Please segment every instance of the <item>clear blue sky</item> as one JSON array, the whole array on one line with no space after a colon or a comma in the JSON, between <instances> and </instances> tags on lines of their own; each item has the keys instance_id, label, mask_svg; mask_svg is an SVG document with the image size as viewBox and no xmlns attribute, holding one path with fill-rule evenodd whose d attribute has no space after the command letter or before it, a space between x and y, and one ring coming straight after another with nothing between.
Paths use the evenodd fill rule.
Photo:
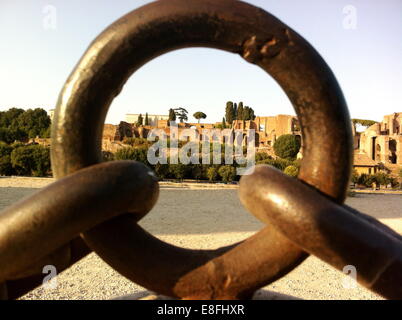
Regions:
<instances>
[{"instance_id":1,"label":"clear blue sky","mask_svg":"<svg viewBox=\"0 0 402 320\"><path fill-rule=\"evenodd\" d=\"M381 120L383 115L402 110L402 0L396 0L274 0L249 0L248 2L263 8L276 16L306 38L321 54L333 70L344 92L352 117ZM0 111L14 106L23 108L42 107L48 110L54 108L59 93L67 77L91 41L108 25L126 13L151 1L143 0L0 0ZM169 107L186 107L190 114L200 110L206 113L208 122L222 121L226 101L243 102L253 108L257 115L294 114L291 104L277 84L259 68L247 63L236 55L216 50L199 48L180 50L161 56L143 67L129 79L121 94L115 99L108 113L107 123L118 123L126 113L137 113L144 112L166 114ZM356 9L355 29L343 27L348 14L342 11L349 5ZM54 29L45 27L49 25L47 5L52 5L56 10Z\"/></svg>"}]
</instances>

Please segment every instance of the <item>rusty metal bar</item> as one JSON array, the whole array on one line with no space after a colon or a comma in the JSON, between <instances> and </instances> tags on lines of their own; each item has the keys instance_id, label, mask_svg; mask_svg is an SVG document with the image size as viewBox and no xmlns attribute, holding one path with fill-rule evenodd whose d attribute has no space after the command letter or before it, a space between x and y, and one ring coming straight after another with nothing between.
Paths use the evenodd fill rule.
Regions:
<instances>
[{"instance_id":1,"label":"rusty metal bar","mask_svg":"<svg viewBox=\"0 0 402 320\"><path fill-rule=\"evenodd\" d=\"M273 226L280 232L297 245L312 254L342 271L345 266L352 265L357 269L357 278L360 283L387 298L394 299L402 299L402 293L402 237L391 229L377 221L345 206L337 204L323 194L300 181L287 176L278 170L268 166L257 166L253 174L241 178L239 194L241 201L249 211L262 221Z\"/></svg>"},{"instance_id":2,"label":"rusty metal bar","mask_svg":"<svg viewBox=\"0 0 402 320\"><path fill-rule=\"evenodd\" d=\"M41 190L1 212L0 217L0 283L9 280L13 280L34 275L42 272L43 265L52 264L63 269L85 254L85 247L81 245L79 241L69 242L78 236L82 232L114 216L128 212L138 220L152 208L158 197L158 186L156 177L145 165L131 161L115 161L101 164L83 169Z\"/></svg>"},{"instance_id":3,"label":"rusty metal bar","mask_svg":"<svg viewBox=\"0 0 402 320\"><path fill-rule=\"evenodd\" d=\"M68 79L59 97L52 128L53 145L52 154L52 165L55 176L59 178L86 166L99 162L102 130L107 111L113 99L121 90L127 79L140 67L155 57L175 49L200 46L220 49L238 54L250 62L259 66L276 79L291 100L299 117L305 145L304 156L299 178L318 188L340 203L344 200L352 162L352 139L349 115L342 93L332 72L316 51L300 36L286 25L265 11L240 1L228 0L217 1L209 0L172 0L154 2L131 12L114 23L98 36L87 50ZM181 265L208 268L201 265L209 259L185 250L179 250L154 239L124 217L105 223L83 234L85 242L117 270L131 279L159 292L180 297L238 297L248 295L257 285L266 284L285 274L303 260L307 255L284 236L268 227L253 238L220 256L218 250L208 269L213 283L206 292L202 287L206 282L194 280L199 276L185 277L186 266L176 272L170 269ZM253 259L261 268L249 283L244 279L246 272L231 273L243 265L257 248L270 252ZM154 263L157 256L149 257L149 263L144 263L144 247L151 252L163 253L163 265ZM244 280L229 282L223 280L236 275ZM120 230L117 237L109 239L112 230ZM226 283L232 283L233 291L229 295ZM173 288L176 282L180 284L181 289ZM152 272L147 272L151 265L155 265ZM157 277L157 281L149 281L153 277ZM138 247L138 241L142 242L142 247ZM166 279L161 278L162 273L166 275ZM243 251L237 251L243 245ZM268 251L268 244L273 247Z\"/></svg>"},{"instance_id":4,"label":"rusty metal bar","mask_svg":"<svg viewBox=\"0 0 402 320\"><path fill-rule=\"evenodd\" d=\"M169 296L187 299L249 299L255 290L281 277L298 265L311 253L341 270L346 265L355 265L358 271L358 280L364 285L388 298L401 298L401 249L402 237L379 222L342 204L345 198L352 164L352 135L349 115L341 90L329 67L308 42L286 25L265 11L240 1L230 0L171 0L154 2L131 12L114 23L95 39L69 77L59 97L52 127L52 169L59 181L0 213L0 297L15 298L39 283L38 272L44 263L58 263L62 269L78 260L92 249L124 276L149 289ZM167 244L151 235L137 224L138 220L152 208L158 198L158 187L155 178L145 166L131 162L115 162L100 164L101 138L105 117L111 103L129 77L140 67L157 56L176 49L197 46L215 48L238 54L251 63L258 65L275 79L291 100L299 119L304 141L303 158L298 181L266 167L258 167L254 173L241 179L240 196L242 204L268 225L253 236L239 243L214 250L189 250Z\"/></svg>"}]
</instances>

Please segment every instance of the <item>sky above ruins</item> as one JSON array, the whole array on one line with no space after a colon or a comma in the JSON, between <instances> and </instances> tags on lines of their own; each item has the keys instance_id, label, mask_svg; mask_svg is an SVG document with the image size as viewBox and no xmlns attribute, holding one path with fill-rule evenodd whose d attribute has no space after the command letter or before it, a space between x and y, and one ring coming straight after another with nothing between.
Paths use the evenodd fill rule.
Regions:
<instances>
[{"instance_id":1,"label":"sky above ruins","mask_svg":"<svg viewBox=\"0 0 402 320\"><path fill-rule=\"evenodd\" d=\"M402 0L305 0L247 0L252 4L261 7L276 16L308 40L324 58L333 71L344 93L352 117L376 120L381 120L383 115L402 110ZM0 110L16 107L28 108L42 107L48 110L54 108L59 93L66 79L92 40L110 24L126 13L151 1L145 0L68 0L0 0ZM242 102L254 109L257 115L295 114L291 104L280 88L265 72L236 55L212 49L193 48L175 51L157 58L145 65L130 78L120 95L113 102L106 119L106 123L119 123L127 113L167 114L168 109L174 107L184 107L192 114L199 110L207 114L206 122L222 121L226 101ZM190 116L189 121L196 121Z\"/></svg>"}]
</instances>

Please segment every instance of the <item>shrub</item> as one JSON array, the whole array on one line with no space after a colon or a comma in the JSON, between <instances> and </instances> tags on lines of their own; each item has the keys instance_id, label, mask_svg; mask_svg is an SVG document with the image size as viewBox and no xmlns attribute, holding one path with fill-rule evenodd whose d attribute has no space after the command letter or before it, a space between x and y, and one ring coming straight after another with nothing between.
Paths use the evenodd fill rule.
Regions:
<instances>
[{"instance_id":1,"label":"shrub","mask_svg":"<svg viewBox=\"0 0 402 320\"><path fill-rule=\"evenodd\" d=\"M387 174L383 172L379 172L374 175L374 176L377 183L381 185L385 185L385 186L391 183L391 177Z\"/></svg>"},{"instance_id":2,"label":"shrub","mask_svg":"<svg viewBox=\"0 0 402 320\"><path fill-rule=\"evenodd\" d=\"M218 176L218 172L217 168L213 167L209 167L206 171L207 179L208 177L209 181L212 181L210 182L216 181L216 180Z\"/></svg>"},{"instance_id":3,"label":"shrub","mask_svg":"<svg viewBox=\"0 0 402 320\"><path fill-rule=\"evenodd\" d=\"M132 146L134 146L135 140L135 138L129 137L124 137L122 141L125 144Z\"/></svg>"},{"instance_id":4,"label":"shrub","mask_svg":"<svg viewBox=\"0 0 402 320\"><path fill-rule=\"evenodd\" d=\"M285 159L281 159L277 158L279 159L267 159L257 162L257 164L265 164L270 165L282 171L284 171L286 167L292 165L296 167L299 167L299 164L295 162L290 161Z\"/></svg>"},{"instance_id":5,"label":"shrub","mask_svg":"<svg viewBox=\"0 0 402 320\"><path fill-rule=\"evenodd\" d=\"M377 184L378 183L375 176L374 175L366 174L362 173L364 174L361 174L358 180L358 183L367 187L372 187L372 184L375 183Z\"/></svg>"},{"instance_id":6,"label":"shrub","mask_svg":"<svg viewBox=\"0 0 402 320\"><path fill-rule=\"evenodd\" d=\"M125 144L127 144L131 146L138 147L149 147L149 141L145 138L128 137L124 137L123 142Z\"/></svg>"},{"instance_id":7,"label":"shrub","mask_svg":"<svg viewBox=\"0 0 402 320\"><path fill-rule=\"evenodd\" d=\"M15 141L26 141L28 137L28 134L22 130L18 128L12 128L14 129L8 128L0 128L0 141L2 141L8 143L12 143Z\"/></svg>"},{"instance_id":8,"label":"shrub","mask_svg":"<svg viewBox=\"0 0 402 320\"><path fill-rule=\"evenodd\" d=\"M275 142L273 147L276 155L281 158L284 159L293 160L296 158L297 154L299 151L301 146L299 141L294 135L288 134L284 134L286 135L281 135Z\"/></svg>"},{"instance_id":9,"label":"shrub","mask_svg":"<svg viewBox=\"0 0 402 320\"><path fill-rule=\"evenodd\" d=\"M164 179L169 178L170 174L170 168L169 164L162 164L158 162L159 163L155 164L154 170L156 174L159 178L160 179Z\"/></svg>"},{"instance_id":10,"label":"shrub","mask_svg":"<svg viewBox=\"0 0 402 320\"><path fill-rule=\"evenodd\" d=\"M5 155L0 157L0 175L12 175L14 172L11 162L11 158L10 155Z\"/></svg>"},{"instance_id":11,"label":"shrub","mask_svg":"<svg viewBox=\"0 0 402 320\"><path fill-rule=\"evenodd\" d=\"M130 147L126 147L119 149L115 154L114 156L116 160L134 160L133 157L133 152L134 148Z\"/></svg>"},{"instance_id":12,"label":"shrub","mask_svg":"<svg viewBox=\"0 0 402 320\"><path fill-rule=\"evenodd\" d=\"M191 178L198 180L202 179L204 175L204 171L202 165L200 164L195 164L190 167L191 170L189 171L191 176Z\"/></svg>"},{"instance_id":13,"label":"shrub","mask_svg":"<svg viewBox=\"0 0 402 320\"><path fill-rule=\"evenodd\" d=\"M149 166L150 166L147 160L147 153L148 149L144 147L138 148L130 147L127 147L120 149L116 152L114 156L116 160L133 160L144 163L145 164Z\"/></svg>"},{"instance_id":14,"label":"shrub","mask_svg":"<svg viewBox=\"0 0 402 320\"><path fill-rule=\"evenodd\" d=\"M29 145L27 146L21 146L14 149L11 153L11 163L17 174L22 175L45 176L49 173L50 169L50 149L46 147L39 145Z\"/></svg>"},{"instance_id":15,"label":"shrub","mask_svg":"<svg viewBox=\"0 0 402 320\"><path fill-rule=\"evenodd\" d=\"M7 155L10 156L13 149L13 147L4 142L0 141L0 157L7 156Z\"/></svg>"},{"instance_id":16,"label":"shrub","mask_svg":"<svg viewBox=\"0 0 402 320\"><path fill-rule=\"evenodd\" d=\"M292 177L297 177L299 169L295 166L291 165L285 168L284 173Z\"/></svg>"},{"instance_id":17,"label":"shrub","mask_svg":"<svg viewBox=\"0 0 402 320\"><path fill-rule=\"evenodd\" d=\"M178 179L182 180L185 176L186 172L186 165L179 163L177 164L170 164L169 169L170 174L175 178Z\"/></svg>"},{"instance_id":18,"label":"shrub","mask_svg":"<svg viewBox=\"0 0 402 320\"><path fill-rule=\"evenodd\" d=\"M13 147L5 143L0 141L0 175L12 175L14 172L11 162L11 153L13 149Z\"/></svg>"},{"instance_id":19,"label":"shrub","mask_svg":"<svg viewBox=\"0 0 402 320\"><path fill-rule=\"evenodd\" d=\"M357 170L353 169L355 170L352 171L351 182L355 184L359 183L359 172L358 174Z\"/></svg>"},{"instance_id":20,"label":"shrub","mask_svg":"<svg viewBox=\"0 0 402 320\"><path fill-rule=\"evenodd\" d=\"M272 157L266 153L264 152L257 152L255 155L255 162L258 163L256 162L262 161L268 159L272 159Z\"/></svg>"},{"instance_id":21,"label":"shrub","mask_svg":"<svg viewBox=\"0 0 402 320\"><path fill-rule=\"evenodd\" d=\"M222 165L218 170L218 174L222 177L222 181L226 183L228 182L232 182L235 179L236 175L236 169L232 166L226 165Z\"/></svg>"},{"instance_id":22,"label":"shrub","mask_svg":"<svg viewBox=\"0 0 402 320\"><path fill-rule=\"evenodd\" d=\"M390 181L392 188L395 188L399 186L400 184L397 179L392 177L390 180Z\"/></svg>"}]
</instances>

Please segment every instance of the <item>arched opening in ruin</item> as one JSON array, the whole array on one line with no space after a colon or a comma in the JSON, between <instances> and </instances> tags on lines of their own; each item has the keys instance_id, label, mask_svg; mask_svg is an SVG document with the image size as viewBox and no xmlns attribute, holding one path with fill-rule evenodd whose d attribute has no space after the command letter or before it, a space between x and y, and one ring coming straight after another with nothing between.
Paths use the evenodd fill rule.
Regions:
<instances>
[{"instance_id":1,"label":"arched opening in ruin","mask_svg":"<svg viewBox=\"0 0 402 320\"><path fill-rule=\"evenodd\" d=\"M375 149L376 141L376 137L372 137L371 140L371 159L374 160L375 160Z\"/></svg>"},{"instance_id":2,"label":"arched opening in ruin","mask_svg":"<svg viewBox=\"0 0 402 320\"><path fill-rule=\"evenodd\" d=\"M397 158L396 151L397 147L396 143L397 144L396 140L392 139L390 139L389 142L389 159L390 163L395 164L397 163Z\"/></svg>"},{"instance_id":3,"label":"arched opening in ruin","mask_svg":"<svg viewBox=\"0 0 402 320\"><path fill-rule=\"evenodd\" d=\"M376 162L380 162L381 160L381 147L378 143L375 148L375 160Z\"/></svg>"}]
</instances>

